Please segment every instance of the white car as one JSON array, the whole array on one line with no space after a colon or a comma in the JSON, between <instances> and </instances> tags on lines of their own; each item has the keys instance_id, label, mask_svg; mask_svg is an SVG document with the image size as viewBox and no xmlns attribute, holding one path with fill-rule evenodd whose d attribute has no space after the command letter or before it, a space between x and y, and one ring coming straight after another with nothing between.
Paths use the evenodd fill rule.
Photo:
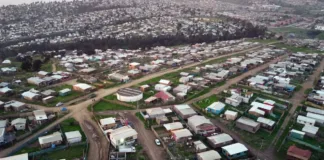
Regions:
<instances>
[{"instance_id":1,"label":"white car","mask_svg":"<svg viewBox=\"0 0 324 160\"><path fill-rule=\"evenodd\" d=\"M65 103L60 102L56 104L56 107L59 107L63 105Z\"/></svg>"},{"instance_id":2,"label":"white car","mask_svg":"<svg viewBox=\"0 0 324 160\"><path fill-rule=\"evenodd\" d=\"M155 141L156 145L160 146L161 144L159 139L155 139Z\"/></svg>"}]
</instances>

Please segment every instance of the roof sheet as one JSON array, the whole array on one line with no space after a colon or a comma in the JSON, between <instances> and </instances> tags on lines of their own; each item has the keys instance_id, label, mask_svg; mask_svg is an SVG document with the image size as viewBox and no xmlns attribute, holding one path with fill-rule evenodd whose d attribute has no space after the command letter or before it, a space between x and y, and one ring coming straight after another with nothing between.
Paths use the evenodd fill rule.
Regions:
<instances>
[{"instance_id":1,"label":"roof sheet","mask_svg":"<svg viewBox=\"0 0 324 160\"><path fill-rule=\"evenodd\" d=\"M248 150L243 144L239 143L234 143L236 144L227 145L229 146L222 147L222 149L227 151L228 154L232 155L248 151Z\"/></svg>"},{"instance_id":2,"label":"roof sheet","mask_svg":"<svg viewBox=\"0 0 324 160\"><path fill-rule=\"evenodd\" d=\"M221 157L219 153L217 151L213 150L209 150L209 151L202 152L197 154L202 160L210 160L221 159Z\"/></svg>"}]
</instances>

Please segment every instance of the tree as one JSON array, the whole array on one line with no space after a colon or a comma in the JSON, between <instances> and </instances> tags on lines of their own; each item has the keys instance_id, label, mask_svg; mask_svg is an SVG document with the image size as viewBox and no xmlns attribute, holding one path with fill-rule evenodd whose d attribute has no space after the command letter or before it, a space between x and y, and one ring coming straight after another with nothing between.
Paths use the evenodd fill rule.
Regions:
<instances>
[{"instance_id":1,"label":"tree","mask_svg":"<svg viewBox=\"0 0 324 160\"><path fill-rule=\"evenodd\" d=\"M32 69L33 67L33 71L39 71L42 65L42 61L40 60L34 60L33 62Z\"/></svg>"},{"instance_id":2,"label":"tree","mask_svg":"<svg viewBox=\"0 0 324 160\"><path fill-rule=\"evenodd\" d=\"M21 69L25 71L30 71L32 67L32 65L30 61L23 61L21 65Z\"/></svg>"}]
</instances>

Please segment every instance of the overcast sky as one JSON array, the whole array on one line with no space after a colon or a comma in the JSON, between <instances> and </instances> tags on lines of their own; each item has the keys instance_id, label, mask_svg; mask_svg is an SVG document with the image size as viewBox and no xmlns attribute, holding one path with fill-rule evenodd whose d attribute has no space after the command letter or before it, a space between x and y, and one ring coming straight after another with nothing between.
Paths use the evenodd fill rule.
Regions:
<instances>
[{"instance_id":1,"label":"overcast sky","mask_svg":"<svg viewBox=\"0 0 324 160\"><path fill-rule=\"evenodd\" d=\"M0 0L0 6L3 5L11 5L11 4L13 5L26 3L30 3L40 1L48 2L53 1L64 1L62 0ZM70 0L65 0L68 1Z\"/></svg>"}]
</instances>

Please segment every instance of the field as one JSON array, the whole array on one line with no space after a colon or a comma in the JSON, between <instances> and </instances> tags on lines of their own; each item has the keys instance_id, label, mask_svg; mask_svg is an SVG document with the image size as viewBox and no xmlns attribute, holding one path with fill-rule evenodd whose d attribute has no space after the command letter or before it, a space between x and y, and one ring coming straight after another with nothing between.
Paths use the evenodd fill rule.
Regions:
<instances>
[{"instance_id":1,"label":"field","mask_svg":"<svg viewBox=\"0 0 324 160\"><path fill-rule=\"evenodd\" d=\"M324 32L319 33L318 35L312 36L307 33L311 30L306 29L291 27L281 27L279 28L271 28L270 30L277 33L280 33L286 36L289 36L289 34L294 34L296 38L301 38L306 39L310 38L311 39L316 38L320 40L324 40Z\"/></svg>"},{"instance_id":2,"label":"field","mask_svg":"<svg viewBox=\"0 0 324 160\"><path fill-rule=\"evenodd\" d=\"M84 145L78 145L80 146L75 146L69 147L65 149L52 152L43 154L44 155L38 156L37 155L37 159L42 160L47 160L51 159L55 160L64 159L69 160L73 160L77 158L82 158L86 148L85 147Z\"/></svg>"},{"instance_id":3,"label":"field","mask_svg":"<svg viewBox=\"0 0 324 160\"><path fill-rule=\"evenodd\" d=\"M306 47L297 47L286 44L280 43L276 44L275 45L279 48L285 48L291 51L292 52L298 52L313 53L324 53L324 51L321 51L313 49Z\"/></svg>"},{"instance_id":4,"label":"field","mask_svg":"<svg viewBox=\"0 0 324 160\"><path fill-rule=\"evenodd\" d=\"M128 107L118 104L108 102L104 101L101 101L99 102L93 106L93 110L96 112L110 110L132 110L133 108Z\"/></svg>"}]
</instances>

